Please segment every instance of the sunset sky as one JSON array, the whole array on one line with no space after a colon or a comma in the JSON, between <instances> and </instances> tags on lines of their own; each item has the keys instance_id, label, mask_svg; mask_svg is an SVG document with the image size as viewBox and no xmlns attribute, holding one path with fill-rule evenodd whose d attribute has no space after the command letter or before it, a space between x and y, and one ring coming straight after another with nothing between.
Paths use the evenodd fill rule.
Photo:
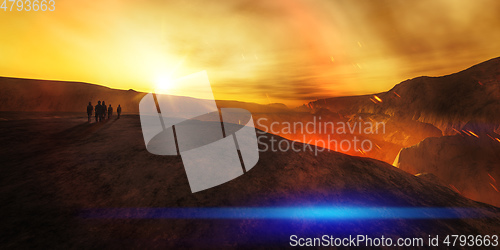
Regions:
<instances>
[{"instance_id":1,"label":"sunset sky","mask_svg":"<svg viewBox=\"0 0 500 250\"><path fill-rule=\"evenodd\" d=\"M351 0L296 0L257 1L253 0L221 1L171 1L103 0L99 1L77 0L56 0L56 12L18 12L15 5L12 11L0 9L0 76L89 82L114 88L152 91L172 79L206 70L216 98L264 103L279 102L294 106L319 98L344 95L364 94L385 91L401 81L422 75L437 76L452 73L500 55L500 1L492 0L463 1L459 0L393 0L389 1ZM181 89L189 96L189 91L175 85L169 87Z\"/></svg>"}]
</instances>

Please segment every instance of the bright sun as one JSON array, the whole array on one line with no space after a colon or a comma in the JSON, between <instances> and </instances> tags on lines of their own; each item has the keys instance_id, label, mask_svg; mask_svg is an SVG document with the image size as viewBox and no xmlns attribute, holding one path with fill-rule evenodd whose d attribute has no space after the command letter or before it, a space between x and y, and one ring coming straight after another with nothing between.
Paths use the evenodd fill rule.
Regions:
<instances>
[{"instance_id":1,"label":"bright sun","mask_svg":"<svg viewBox=\"0 0 500 250\"><path fill-rule=\"evenodd\" d=\"M155 80L156 87L156 91L160 93L165 93L167 92L174 87L174 81L170 76L164 75L160 75L162 76L158 76Z\"/></svg>"}]
</instances>

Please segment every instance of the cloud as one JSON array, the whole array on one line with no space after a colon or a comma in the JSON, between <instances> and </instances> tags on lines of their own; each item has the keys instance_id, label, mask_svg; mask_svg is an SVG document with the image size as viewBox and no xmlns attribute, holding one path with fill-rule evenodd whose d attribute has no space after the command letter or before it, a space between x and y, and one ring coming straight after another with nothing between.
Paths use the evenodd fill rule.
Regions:
<instances>
[{"instance_id":1,"label":"cloud","mask_svg":"<svg viewBox=\"0 0 500 250\"><path fill-rule=\"evenodd\" d=\"M217 98L267 102L267 97L294 105L321 97L379 92L387 90L400 81L421 75L440 75L452 73L477 63L500 55L500 32L500 2L493 0L466 1L438 0L405 1L401 0L361 1L344 0L328 1L287 0L267 1L236 0L227 2L198 0L182 1L101 1L98 6L82 0L60 3L57 11L50 15L2 16L0 21L13 24L3 32L5 39L0 42L0 51L9 57L0 64L0 69L5 75L94 82L112 87L126 89L132 88L143 91L155 89L151 80L168 73L178 78L206 69ZM33 45L32 38L40 42Z\"/></svg>"}]
</instances>

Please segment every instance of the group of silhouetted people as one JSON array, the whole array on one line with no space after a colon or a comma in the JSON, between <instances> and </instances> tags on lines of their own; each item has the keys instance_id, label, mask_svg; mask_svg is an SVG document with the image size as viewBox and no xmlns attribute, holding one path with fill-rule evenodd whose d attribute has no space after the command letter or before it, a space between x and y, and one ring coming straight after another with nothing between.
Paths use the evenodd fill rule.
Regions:
<instances>
[{"instance_id":1,"label":"group of silhouetted people","mask_svg":"<svg viewBox=\"0 0 500 250\"><path fill-rule=\"evenodd\" d=\"M113 111L112 105L106 106L105 101L102 101L102 105L100 100L98 103L95 107L95 110L91 103L90 101L87 107L88 121L91 122L91 118L93 113L95 114L95 121L97 122L101 122L105 120L106 118L109 119L112 117ZM116 110L117 114L117 119L119 119L122 110L120 105L119 104Z\"/></svg>"}]
</instances>

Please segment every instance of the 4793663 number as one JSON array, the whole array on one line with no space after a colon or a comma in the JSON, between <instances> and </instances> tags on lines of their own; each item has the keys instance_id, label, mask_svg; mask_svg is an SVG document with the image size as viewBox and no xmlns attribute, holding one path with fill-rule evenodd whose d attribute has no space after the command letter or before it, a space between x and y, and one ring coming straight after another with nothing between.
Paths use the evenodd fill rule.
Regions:
<instances>
[{"instance_id":1,"label":"4793663 number","mask_svg":"<svg viewBox=\"0 0 500 250\"><path fill-rule=\"evenodd\" d=\"M481 247L479 246L484 246L488 247L490 246L495 247L499 245L498 239L498 235L447 235L443 242L444 245L449 246L470 246L468 247L474 246Z\"/></svg>"},{"instance_id":2,"label":"4793663 number","mask_svg":"<svg viewBox=\"0 0 500 250\"><path fill-rule=\"evenodd\" d=\"M5 11L55 11L55 4L56 6L55 0L28 0L22 1L24 0L3 0L2 5L1 3L0 9L2 9Z\"/></svg>"}]
</instances>

